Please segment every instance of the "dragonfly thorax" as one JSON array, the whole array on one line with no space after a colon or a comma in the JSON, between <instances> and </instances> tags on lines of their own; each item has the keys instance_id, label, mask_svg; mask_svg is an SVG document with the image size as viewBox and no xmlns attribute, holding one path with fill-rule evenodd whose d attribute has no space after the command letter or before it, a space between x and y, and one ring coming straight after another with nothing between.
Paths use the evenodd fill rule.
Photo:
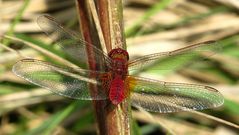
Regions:
<instances>
[{"instance_id":1,"label":"dragonfly thorax","mask_svg":"<svg viewBox=\"0 0 239 135\"><path fill-rule=\"evenodd\" d=\"M126 75L128 71L126 70L128 70L127 61L125 61L121 59L113 59L112 62L112 67L111 71L116 74L124 76Z\"/></svg>"},{"instance_id":2,"label":"dragonfly thorax","mask_svg":"<svg viewBox=\"0 0 239 135\"><path fill-rule=\"evenodd\" d=\"M129 57L128 52L120 48L115 48L117 49L113 49L108 55L112 60L112 68L110 69L113 73L124 76L126 75L128 71L127 72L128 68L128 61Z\"/></svg>"}]
</instances>

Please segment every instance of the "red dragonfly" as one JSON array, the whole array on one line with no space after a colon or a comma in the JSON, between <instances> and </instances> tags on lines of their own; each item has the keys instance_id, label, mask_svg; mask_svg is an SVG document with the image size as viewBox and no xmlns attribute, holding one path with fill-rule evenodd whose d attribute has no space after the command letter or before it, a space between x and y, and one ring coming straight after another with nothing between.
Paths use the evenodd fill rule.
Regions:
<instances>
[{"instance_id":1,"label":"red dragonfly","mask_svg":"<svg viewBox=\"0 0 239 135\"><path fill-rule=\"evenodd\" d=\"M42 15L37 20L39 27L48 35L55 34L60 37L56 42L66 53L77 61L87 65L88 62L93 62L97 65L104 63L106 68L99 68L95 71L68 67L61 67L42 61L34 59L24 59L17 62L13 67L13 71L15 74L32 83L45 88L57 94L74 99L89 100L102 100L109 99L113 105L119 104L126 98L130 96L131 100L133 106L140 107L148 111L165 113L189 110L199 110L221 106L224 101L223 96L215 89L211 87L202 85L166 82L129 75L129 71L136 69L142 69L166 58L173 57L178 57L182 60L194 55L199 55L199 54L218 49L218 44L212 41L205 42L185 47L174 51L159 53L148 55L129 61L129 56L127 51L120 48L113 49L107 54L93 46L93 56L96 60L88 59L89 55L86 53L85 49L88 44L80 38L66 29L65 29L51 17L47 15ZM88 88L94 86L98 88L97 94L92 94ZM178 62L169 63L170 68L177 66ZM161 69L159 66L157 69Z\"/></svg>"}]
</instances>

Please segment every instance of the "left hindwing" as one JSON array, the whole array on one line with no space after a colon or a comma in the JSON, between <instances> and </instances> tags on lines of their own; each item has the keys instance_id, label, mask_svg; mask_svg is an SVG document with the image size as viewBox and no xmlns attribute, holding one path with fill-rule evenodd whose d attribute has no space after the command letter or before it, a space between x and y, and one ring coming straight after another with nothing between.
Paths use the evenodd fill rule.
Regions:
<instances>
[{"instance_id":1,"label":"left hindwing","mask_svg":"<svg viewBox=\"0 0 239 135\"><path fill-rule=\"evenodd\" d=\"M129 83L129 87L131 94L132 105L137 107L138 106L143 108L148 111L165 113L172 112L176 112L186 110L199 110L216 107L222 105L224 101L223 96L215 89L208 86L199 85L193 84L175 83L165 82L155 80L144 78L128 76Z\"/></svg>"}]
</instances>

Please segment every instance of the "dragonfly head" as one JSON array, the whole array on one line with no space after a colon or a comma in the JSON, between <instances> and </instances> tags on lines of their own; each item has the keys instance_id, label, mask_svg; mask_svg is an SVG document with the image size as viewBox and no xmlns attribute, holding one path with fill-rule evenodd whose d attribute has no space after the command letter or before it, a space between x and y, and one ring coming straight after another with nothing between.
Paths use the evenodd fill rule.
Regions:
<instances>
[{"instance_id":1,"label":"dragonfly head","mask_svg":"<svg viewBox=\"0 0 239 135\"><path fill-rule=\"evenodd\" d=\"M116 49L111 50L108 55L111 59L123 59L124 61L128 61L129 60L129 56L127 51L120 48L116 48Z\"/></svg>"}]
</instances>

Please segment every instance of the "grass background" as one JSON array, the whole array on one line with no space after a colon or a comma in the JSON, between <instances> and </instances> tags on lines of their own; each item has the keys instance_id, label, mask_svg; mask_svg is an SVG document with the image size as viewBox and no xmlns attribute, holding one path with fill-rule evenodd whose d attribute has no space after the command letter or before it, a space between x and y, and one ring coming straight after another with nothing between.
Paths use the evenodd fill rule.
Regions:
<instances>
[{"instance_id":1,"label":"grass background","mask_svg":"<svg viewBox=\"0 0 239 135\"><path fill-rule=\"evenodd\" d=\"M207 63L201 62L197 62L191 66L182 66L191 61L179 61L179 66L171 70L153 70L147 69L136 75L172 82L184 82L208 85L218 89L222 93L225 98L225 102L223 106L218 108L202 111L206 116L201 114L189 112L184 112L169 114L160 114L156 113L148 114L144 112L136 110L133 111L133 129L134 134L144 135L163 134L199 134L203 135L208 134L226 134L231 135L238 134L238 127L226 125L226 122L221 123L216 120L211 119L208 115L217 117L231 123L239 124L239 47L238 43L239 31L239 15L238 17L239 2L231 0L226 1L216 0L209 1L189 0L180 0L176 1L170 0L129 0L124 2L124 12L125 32L127 39L127 49L132 59L141 56L152 53L176 49L190 44L208 40L216 40L222 47L221 52L209 58ZM52 41L43 34L36 24L36 19L39 15L47 13L53 16L66 27L76 30L78 29L77 17L73 0L61 2L54 0L27 0L23 1L13 0L2 0L0 7L0 35L8 35L17 37L22 43L7 39L1 39L0 58L0 117L1 123L0 130L0 134L12 135L41 134L96 134L94 115L92 111L91 102L87 101L76 101L68 99L52 94L45 90L28 83L17 77L11 71L11 67L16 61L21 59L18 53L24 56L55 62L55 60L50 58L47 54L52 53L65 59L64 53L55 46L51 45ZM14 50L6 49L6 45Z\"/></svg>"}]
</instances>

